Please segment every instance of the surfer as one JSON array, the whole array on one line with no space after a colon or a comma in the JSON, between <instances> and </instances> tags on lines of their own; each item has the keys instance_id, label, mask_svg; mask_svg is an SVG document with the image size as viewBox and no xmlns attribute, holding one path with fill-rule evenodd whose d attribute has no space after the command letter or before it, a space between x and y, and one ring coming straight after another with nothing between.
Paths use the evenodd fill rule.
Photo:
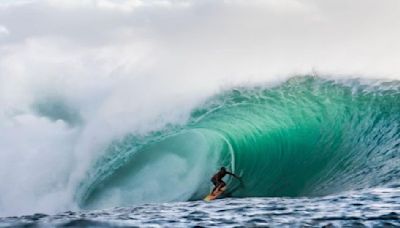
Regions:
<instances>
[{"instance_id":1,"label":"surfer","mask_svg":"<svg viewBox=\"0 0 400 228\"><path fill-rule=\"evenodd\" d=\"M227 171L225 167L221 167L219 171L211 178L212 183L214 184L214 189L213 187L212 193L214 193L217 189L218 191L222 188L227 184L221 179L227 174L230 175L238 179L240 178L236 175L228 171Z\"/></svg>"}]
</instances>

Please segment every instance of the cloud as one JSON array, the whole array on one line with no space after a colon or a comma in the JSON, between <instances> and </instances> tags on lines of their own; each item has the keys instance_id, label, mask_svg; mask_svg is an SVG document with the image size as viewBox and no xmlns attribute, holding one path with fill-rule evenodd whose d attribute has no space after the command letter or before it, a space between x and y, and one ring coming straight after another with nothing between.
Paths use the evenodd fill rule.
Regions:
<instances>
[{"instance_id":1,"label":"cloud","mask_svg":"<svg viewBox=\"0 0 400 228\"><path fill-rule=\"evenodd\" d=\"M87 0L77 1L55 0L48 0L48 4L54 6L52 7L61 8L69 8L71 9L92 7L102 9L119 10L126 11L130 11L137 7L141 6L144 3L140 0L129 0L123 1L101 0Z\"/></svg>"},{"instance_id":2,"label":"cloud","mask_svg":"<svg viewBox=\"0 0 400 228\"><path fill-rule=\"evenodd\" d=\"M9 35L10 33L8 29L4 26L0 25L0 37L3 36Z\"/></svg>"},{"instance_id":3,"label":"cloud","mask_svg":"<svg viewBox=\"0 0 400 228\"><path fill-rule=\"evenodd\" d=\"M395 1L387 0L380 4L370 0L360 1L328 0L323 2L314 0L245 0L198 1L182 0L84 0L80 1L58 0L32 1L28 4L10 7L1 11L0 20L13 33L7 39L3 39L3 45L12 44L22 45L30 40L53 40L53 44L65 40L78 50L85 50L93 48L93 50L118 49L122 46L145 46L150 54L140 61L158 63L151 71L157 71L162 67L171 69L179 67L183 70L191 66L194 72L209 70L203 73L222 75L249 75L284 74L290 72L302 72L316 68L322 71L348 73L352 72L378 74L399 74L400 70L393 59L398 59L400 34L398 27L400 5ZM135 59L133 52L122 58ZM201 62L211 64L197 70ZM183 61L187 63L183 68L179 65Z\"/></svg>"},{"instance_id":4,"label":"cloud","mask_svg":"<svg viewBox=\"0 0 400 228\"><path fill-rule=\"evenodd\" d=\"M59 8L96 8L102 10L110 10L130 12L138 8L143 7L155 7L153 6L162 7L167 7L186 6L190 5L192 1L188 0L85 0L79 1L57 0L47 0L48 4L54 7Z\"/></svg>"},{"instance_id":5,"label":"cloud","mask_svg":"<svg viewBox=\"0 0 400 228\"><path fill-rule=\"evenodd\" d=\"M15 7L21 6L32 3L33 2L35 2L35 0L2 0L4 1L0 1L0 9L4 8Z\"/></svg>"},{"instance_id":6,"label":"cloud","mask_svg":"<svg viewBox=\"0 0 400 228\"><path fill-rule=\"evenodd\" d=\"M90 50L94 52L101 50L118 50L122 47L142 46L148 55L140 60L152 73L165 72L176 75L175 69L180 69L180 74L187 70L186 74L235 75L243 79L251 75L261 77L266 75L308 72L313 68L332 73L389 74L393 75L400 74L400 69L395 62L400 52L400 33L398 29L399 13L400 7L396 1L387 0L380 4L370 0L348 2L343 0L334 1L298 0L223 0L219 1L209 0L198 1L182 0L84 0L80 1L59 0L33 1L28 4L3 9L0 15L0 20L13 34L3 41L3 46L13 44L23 45L30 41L48 40L56 47L62 47L66 40L74 50ZM135 53L124 53L125 56L108 56L109 59L137 59ZM158 66L149 67L150 62Z\"/></svg>"}]
</instances>

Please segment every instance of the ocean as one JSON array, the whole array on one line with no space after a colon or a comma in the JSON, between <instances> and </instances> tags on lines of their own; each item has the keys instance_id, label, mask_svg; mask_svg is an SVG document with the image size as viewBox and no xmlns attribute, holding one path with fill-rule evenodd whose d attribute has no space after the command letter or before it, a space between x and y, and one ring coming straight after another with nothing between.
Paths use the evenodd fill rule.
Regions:
<instances>
[{"instance_id":1,"label":"ocean","mask_svg":"<svg viewBox=\"0 0 400 228\"><path fill-rule=\"evenodd\" d=\"M0 227L321 227L400 227L400 0L84 0L0 0ZM222 166L241 178L223 177L228 188L219 199L208 203L203 200L213 187L210 179Z\"/></svg>"},{"instance_id":2,"label":"ocean","mask_svg":"<svg viewBox=\"0 0 400 228\"><path fill-rule=\"evenodd\" d=\"M192 111L187 123L178 125L166 125L163 129L144 135L127 134L107 146L102 156L98 157L74 191L77 209L51 215L41 213L27 216L7 217L0 219L1 226L43 226L155 226L179 227L194 226L219 226L233 227L242 226L355 227L400 227L400 130L399 126L400 112L400 81L359 80L335 80L312 76L297 76L274 86L268 86L261 84L232 88L210 97ZM231 178L226 178L228 189L220 199L210 202L201 201L211 188L210 176L223 166L240 176L241 181Z\"/></svg>"},{"instance_id":3,"label":"ocean","mask_svg":"<svg viewBox=\"0 0 400 228\"><path fill-rule=\"evenodd\" d=\"M39 213L31 215L0 218L0 227L126 227L400 227L400 196L399 185L387 188L379 188L365 189L361 191L351 191L323 197L266 197L228 198L217 200L211 202L195 201L155 204L144 204L139 206L121 207L99 210L71 211L50 215Z\"/></svg>"}]
</instances>

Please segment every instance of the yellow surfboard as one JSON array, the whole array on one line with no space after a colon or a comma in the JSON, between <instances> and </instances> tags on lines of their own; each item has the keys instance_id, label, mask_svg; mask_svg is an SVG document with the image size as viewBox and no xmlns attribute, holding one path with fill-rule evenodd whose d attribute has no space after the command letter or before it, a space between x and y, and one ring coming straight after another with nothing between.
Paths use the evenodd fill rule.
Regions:
<instances>
[{"instance_id":1,"label":"yellow surfboard","mask_svg":"<svg viewBox=\"0 0 400 228\"><path fill-rule=\"evenodd\" d=\"M223 193L225 192L226 188L227 187L222 187L224 188L219 189L219 191L212 192L204 198L205 199L203 200L208 202L213 200L217 198Z\"/></svg>"}]
</instances>

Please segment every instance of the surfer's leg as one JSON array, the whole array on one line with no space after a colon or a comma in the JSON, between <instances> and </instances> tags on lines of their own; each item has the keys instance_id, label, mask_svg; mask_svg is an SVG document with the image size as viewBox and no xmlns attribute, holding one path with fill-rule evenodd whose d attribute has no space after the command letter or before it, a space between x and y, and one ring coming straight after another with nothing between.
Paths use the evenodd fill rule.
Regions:
<instances>
[{"instance_id":1,"label":"surfer's leg","mask_svg":"<svg viewBox=\"0 0 400 228\"><path fill-rule=\"evenodd\" d=\"M220 189L221 188L222 188L226 186L226 183L223 181L222 181Z\"/></svg>"},{"instance_id":2,"label":"surfer's leg","mask_svg":"<svg viewBox=\"0 0 400 228\"><path fill-rule=\"evenodd\" d=\"M218 186L216 190L218 191L222 190L220 189L222 188L227 184L223 181L221 181Z\"/></svg>"},{"instance_id":3,"label":"surfer's leg","mask_svg":"<svg viewBox=\"0 0 400 228\"><path fill-rule=\"evenodd\" d=\"M214 187L212 191L210 192L212 193L216 190L219 185L219 182L218 182L214 180L212 180L212 182L214 185Z\"/></svg>"}]
</instances>

